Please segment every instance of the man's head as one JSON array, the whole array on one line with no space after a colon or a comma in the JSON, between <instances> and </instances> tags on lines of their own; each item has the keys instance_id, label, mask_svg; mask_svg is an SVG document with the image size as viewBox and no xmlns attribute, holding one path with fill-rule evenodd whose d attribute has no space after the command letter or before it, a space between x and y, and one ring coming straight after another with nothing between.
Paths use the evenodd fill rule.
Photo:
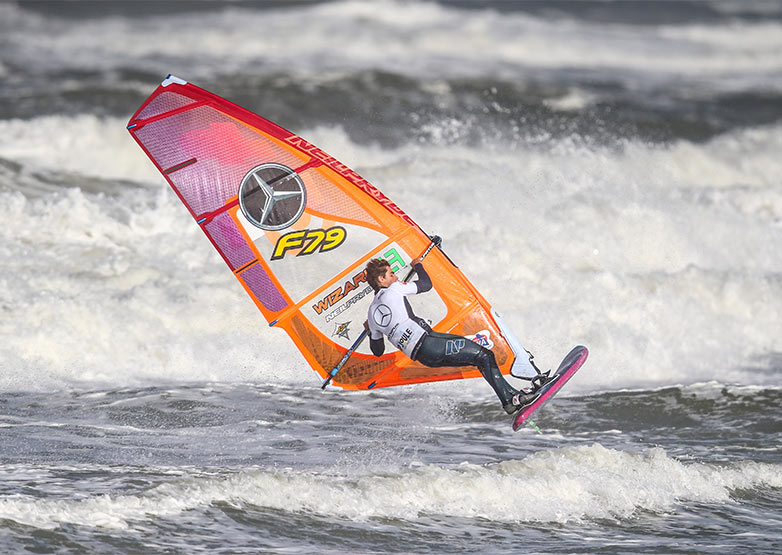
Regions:
<instances>
[{"instance_id":1,"label":"man's head","mask_svg":"<svg viewBox=\"0 0 782 555\"><path fill-rule=\"evenodd\" d=\"M392 270L388 262L381 259L371 259L367 264L366 270L367 276L367 281L376 293L382 287L387 287L398 280L398 278Z\"/></svg>"}]
</instances>

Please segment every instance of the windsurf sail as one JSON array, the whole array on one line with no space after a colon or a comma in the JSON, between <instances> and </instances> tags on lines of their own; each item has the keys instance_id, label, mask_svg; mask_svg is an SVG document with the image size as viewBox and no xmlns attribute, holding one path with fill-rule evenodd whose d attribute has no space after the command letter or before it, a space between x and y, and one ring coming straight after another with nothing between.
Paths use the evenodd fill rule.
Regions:
<instances>
[{"instance_id":1,"label":"windsurf sail","mask_svg":"<svg viewBox=\"0 0 782 555\"><path fill-rule=\"evenodd\" d=\"M403 210L357 173L308 141L237 105L174 76L167 77L130 119L127 128L173 189L269 323L286 332L321 379L326 378L362 330L373 292L363 270L369 258L385 258L395 271L405 270L430 244L430 238ZM411 300L417 313L432 319L434 330L467 336L492 350L503 373L535 375L528 354L484 298L442 251L434 248L425 263L434 289ZM365 389L481 376L475 368L429 368L414 362L396 349L376 358L365 344L356 349L331 384L346 389Z\"/></svg>"}]
</instances>

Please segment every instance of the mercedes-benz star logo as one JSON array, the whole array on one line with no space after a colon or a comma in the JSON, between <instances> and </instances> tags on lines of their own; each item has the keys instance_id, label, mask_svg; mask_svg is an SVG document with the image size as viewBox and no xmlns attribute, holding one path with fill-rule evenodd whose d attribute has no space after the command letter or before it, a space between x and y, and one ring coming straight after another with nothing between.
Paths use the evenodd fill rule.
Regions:
<instances>
[{"instance_id":1,"label":"mercedes-benz star logo","mask_svg":"<svg viewBox=\"0 0 782 555\"><path fill-rule=\"evenodd\" d=\"M240 206L244 215L252 224L265 230L281 230L293 225L299 218L303 212L306 205L306 190L300 176L290 168L281 164L267 163L258 166L249 171L242 180L238 193Z\"/></svg>"},{"instance_id":2,"label":"mercedes-benz star logo","mask_svg":"<svg viewBox=\"0 0 782 555\"><path fill-rule=\"evenodd\" d=\"M386 327L390 323L391 315L391 310L388 306L384 304L379 304L376 308L373 314L374 321L381 327Z\"/></svg>"}]
</instances>

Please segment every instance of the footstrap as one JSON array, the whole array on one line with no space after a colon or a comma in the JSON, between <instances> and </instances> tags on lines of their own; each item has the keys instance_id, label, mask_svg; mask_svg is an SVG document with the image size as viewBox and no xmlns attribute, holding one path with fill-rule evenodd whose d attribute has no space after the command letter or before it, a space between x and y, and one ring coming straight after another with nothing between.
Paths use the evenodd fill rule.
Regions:
<instances>
[{"instance_id":1,"label":"footstrap","mask_svg":"<svg viewBox=\"0 0 782 555\"><path fill-rule=\"evenodd\" d=\"M550 375L550 370L549 370L545 372L540 372L534 377L530 381L535 391L541 388L547 383L553 379Z\"/></svg>"}]
</instances>

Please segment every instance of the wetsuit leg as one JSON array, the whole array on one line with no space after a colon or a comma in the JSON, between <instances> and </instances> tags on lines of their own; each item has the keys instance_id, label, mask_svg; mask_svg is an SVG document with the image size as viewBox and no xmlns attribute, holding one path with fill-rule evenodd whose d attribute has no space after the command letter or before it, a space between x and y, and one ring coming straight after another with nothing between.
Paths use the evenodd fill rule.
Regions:
<instances>
[{"instance_id":1,"label":"wetsuit leg","mask_svg":"<svg viewBox=\"0 0 782 555\"><path fill-rule=\"evenodd\" d=\"M503 377L496 362L493 352L462 336L441 333L432 331L425 337L416 355L416 360L429 367L439 367L452 366L456 367L469 366L474 366L478 368L485 379L493 389L503 405L511 403L512 398L517 392Z\"/></svg>"}]
</instances>

